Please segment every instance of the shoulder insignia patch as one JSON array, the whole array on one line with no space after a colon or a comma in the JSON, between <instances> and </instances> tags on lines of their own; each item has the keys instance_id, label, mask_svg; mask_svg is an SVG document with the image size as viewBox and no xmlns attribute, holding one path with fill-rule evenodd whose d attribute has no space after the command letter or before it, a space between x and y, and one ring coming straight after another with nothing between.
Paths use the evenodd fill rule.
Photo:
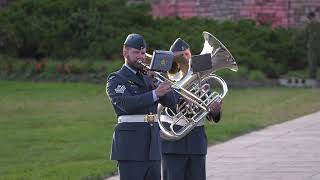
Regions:
<instances>
[{"instance_id":1,"label":"shoulder insignia patch","mask_svg":"<svg viewBox=\"0 0 320 180\"><path fill-rule=\"evenodd\" d=\"M120 93L123 94L126 89L127 88L123 85L118 85L117 88L114 89L116 93Z\"/></svg>"}]
</instances>

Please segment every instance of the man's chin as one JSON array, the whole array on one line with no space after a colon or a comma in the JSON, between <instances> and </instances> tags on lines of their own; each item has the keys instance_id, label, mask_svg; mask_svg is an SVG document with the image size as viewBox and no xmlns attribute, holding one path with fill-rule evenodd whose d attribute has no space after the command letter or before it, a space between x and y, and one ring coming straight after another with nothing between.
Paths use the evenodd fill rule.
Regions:
<instances>
[{"instance_id":1,"label":"man's chin","mask_svg":"<svg viewBox=\"0 0 320 180\"><path fill-rule=\"evenodd\" d=\"M136 71L141 71L143 68L144 67L140 64L136 63L134 64L130 64L129 66Z\"/></svg>"}]
</instances>

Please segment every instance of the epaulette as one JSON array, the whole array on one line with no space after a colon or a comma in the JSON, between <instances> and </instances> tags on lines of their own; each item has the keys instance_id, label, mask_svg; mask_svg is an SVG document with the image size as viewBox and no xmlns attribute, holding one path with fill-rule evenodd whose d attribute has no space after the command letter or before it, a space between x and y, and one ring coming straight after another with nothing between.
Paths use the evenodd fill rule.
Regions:
<instances>
[{"instance_id":1,"label":"epaulette","mask_svg":"<svg viewBox=\"0 0 320 180\"><path fill-rule=\"evenodd\" d=\"M116 73L114 72L109 74L107 79L110 80L114 78L115 76L116 78Z\"/></svg>"}]
</instances>

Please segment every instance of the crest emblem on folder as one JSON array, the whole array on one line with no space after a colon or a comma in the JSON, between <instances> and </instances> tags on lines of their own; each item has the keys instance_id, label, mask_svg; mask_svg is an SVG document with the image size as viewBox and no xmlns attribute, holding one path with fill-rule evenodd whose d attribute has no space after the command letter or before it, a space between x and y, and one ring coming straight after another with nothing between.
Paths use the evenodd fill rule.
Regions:
<instances>
[{"instance_id":1,"label":"crest emblem on folder","mask_svg":"<svg viewBox=\"0 0 320 180\"><path fill-rule=\"evenodd\" d=\"M150 66L151 70L161 72L166 72L170 70L172 65L174 56L173 52L169 51L157 50L156 49L153 53L151 62Z\"/></svg>"},{"instance_id":2,"label":"crest emblem on folder","mask_svg":"<svg viewBox=\"0 0 320 180\"><path fill-rule=\"evenodd\" d=\"M167 60L165 58L161 60L160 65L162 66L166 66L167 62Z\"/></svg>"}]
</instances>

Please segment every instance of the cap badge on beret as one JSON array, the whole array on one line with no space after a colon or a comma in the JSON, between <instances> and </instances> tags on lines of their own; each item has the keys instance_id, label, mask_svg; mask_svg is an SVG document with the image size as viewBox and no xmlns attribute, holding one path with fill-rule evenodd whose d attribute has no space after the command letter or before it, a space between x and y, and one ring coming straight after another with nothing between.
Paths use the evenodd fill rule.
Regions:
<instances>
[{"instance_id":1,"label":"cap badge on beret","mask_svg":"<svg viewBox=\"0 0 320 180\"><path fill-rule=\"evenodd\" d=\"M172 45L171 44L170 51L174 52L179 51L183 51L190 48L189 44L185 42L185 41L180 38L177 38L173 44Z\"/></svg>"}]
</instances>

